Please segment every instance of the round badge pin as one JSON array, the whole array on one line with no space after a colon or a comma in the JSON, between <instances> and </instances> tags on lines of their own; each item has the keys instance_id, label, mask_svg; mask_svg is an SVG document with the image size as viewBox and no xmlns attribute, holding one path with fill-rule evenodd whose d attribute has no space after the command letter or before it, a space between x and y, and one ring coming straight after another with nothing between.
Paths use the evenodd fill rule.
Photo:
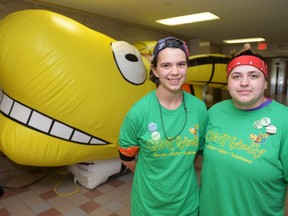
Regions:
<instances>
[{"instance_id":1,"label":"round badge pin","mask_svg":"<svg viewBox=\"0 0 288 216\"><path fill-rule=\"evenodd\" d=\"M152 140L156 141L160 139L160 133L157 131L156 131L152 133L151 136Z\"/></svg>"},{"instance_id":2,"label":"round badge pin","mask_svg":"<svg viewBox=\"0 0 288 216\"><path fill-rule=\"evenodd\" d=\"M148 130L151 132L153 132L157 130L157 126L156 123L152 122L148 124Z\"/></svg>"},{"instance_id":3,"label":"round badge pin","mask_svg":"<svg viewBox=\"0 0 288 216\"><path fill-rule=\"evenodd\" d=\"M263 127L260 122L261 121L257 120L254 122L254 128L259 129L261 129Z\"/></svg>"},{"instance_id":4,"label":"round badge pin","mask_svg":"<svg viewBox=\"0 0 288 216\"><path fill-rule=\"evenodd\" d=\"M268 126L271 122L270 118L266 117L264 117L260 119L260 124L264 126L264 127Z\"/></svg>"},{"instance_id":5,"label":"round badge pin","mask_svg":"<svg viewBox=\"0 0 288 216\"><path fill-rule=\"evenodd\" d=\"M276 134L277 130L277 127L273 125L268 125L266 128L266 133L270 135L272 135Z\"/></svg>"}]
</instances>

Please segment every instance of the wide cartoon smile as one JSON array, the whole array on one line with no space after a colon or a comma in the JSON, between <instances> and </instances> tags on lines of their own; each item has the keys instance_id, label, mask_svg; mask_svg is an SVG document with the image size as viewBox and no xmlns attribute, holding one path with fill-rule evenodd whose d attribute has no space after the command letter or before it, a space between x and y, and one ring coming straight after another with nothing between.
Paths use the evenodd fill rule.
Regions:
<instances>
[{"instance_id":1,"label":"wide cartoon smile","mask_svg":"<svg viewBox=\"0 0 288 216\"><path fill-rule=\"evenodd\" d=\"M48 116L41 113L36 110L26 106L10 97L2 91L3 94L0 103L0 112L8 118L21 124L38 131L57 138L76 143L83 144L94 145L98 145L109 144L109 143L101 139L95 137L80 130L70 126L62 122L56 120Z\"/></svg>"}]
</instances>

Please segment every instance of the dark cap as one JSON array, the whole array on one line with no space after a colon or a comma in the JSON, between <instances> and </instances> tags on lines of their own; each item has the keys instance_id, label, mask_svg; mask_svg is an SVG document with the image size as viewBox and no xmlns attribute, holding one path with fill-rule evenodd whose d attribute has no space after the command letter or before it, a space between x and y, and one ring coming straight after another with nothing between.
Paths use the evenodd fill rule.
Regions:
<instances>
[{"instance_id":1,"label":"dark cap","mask_svg":"<svg viewBox=\"0 0 288 216\"><path fill-rule=\"evenodd\" d=\"M175 37L166 37L168 38L161 39L158 41L154 48L154 49L151 61L153 62L154 59L156 55L157 56L160 51L168 47L178 48L182 50L183 50L186 55L187 59L189 58L189 53L188 48L186 42L183 41Z\"/></svg>"}]
</instances>

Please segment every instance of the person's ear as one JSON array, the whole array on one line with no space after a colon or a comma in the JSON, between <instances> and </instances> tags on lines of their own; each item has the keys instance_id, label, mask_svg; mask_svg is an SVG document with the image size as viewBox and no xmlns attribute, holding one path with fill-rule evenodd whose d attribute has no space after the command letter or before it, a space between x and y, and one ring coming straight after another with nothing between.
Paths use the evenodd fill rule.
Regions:
<instances>
[{"instance_id":1,"label":"person's ear","mask_svg":"<svg viewBox=\"0 0 288 216\"><path fill-rule=\"evenodd\" d=\"M151 70L153 73L155 77L159 78L158 72L156 68L157 67L154 67L151 63L150 69L151 67Z\"/></svg>"}]
</instances>

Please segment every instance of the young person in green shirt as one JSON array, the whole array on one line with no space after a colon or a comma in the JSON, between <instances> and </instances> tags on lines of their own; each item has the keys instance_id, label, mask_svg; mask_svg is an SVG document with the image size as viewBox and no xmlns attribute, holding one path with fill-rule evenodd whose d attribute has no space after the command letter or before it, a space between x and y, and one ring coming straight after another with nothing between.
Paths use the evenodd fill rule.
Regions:
<instances>
[{"instance_id":1,"label":"young person in green shirt","mask_svg":"<svg viewBox=\"0 0 288 216\"><path fill-rule=\"evenodd\" d=\"M151 80L156 84L157 88L135 103L127 114L120 130L119 145L120 157L124 165L134 172L134 176L131 197L131 216L198 216L199 196L198 180L194 167L194 160L197 152L203 143L206 125L207 111L205 104L201 100L186 92L182 91L181 87L185 83L189 57L188 49L185 42L173 37L168 37L158 41L154 49L151 62Z\"/></svg>"},{"instance_id":2,"label":"young person in green shirt","mask_svg":"<svg viewBox=\"0 0 288 216\"><path fill-rule=\"evenodd\" d=\"M267 87L268 68L261 56L253 53L249 45L246 45L240 53L234 56L227 66L228 89L232 99L223 101L211 107L208 112L208 122L206 134L206 140L203 153L203 162L201 174L200 201L200 216L283 216L284 212L287 182L288 178L288 107L264 96L264 92Z\"/></svg>"}]
</instances>

